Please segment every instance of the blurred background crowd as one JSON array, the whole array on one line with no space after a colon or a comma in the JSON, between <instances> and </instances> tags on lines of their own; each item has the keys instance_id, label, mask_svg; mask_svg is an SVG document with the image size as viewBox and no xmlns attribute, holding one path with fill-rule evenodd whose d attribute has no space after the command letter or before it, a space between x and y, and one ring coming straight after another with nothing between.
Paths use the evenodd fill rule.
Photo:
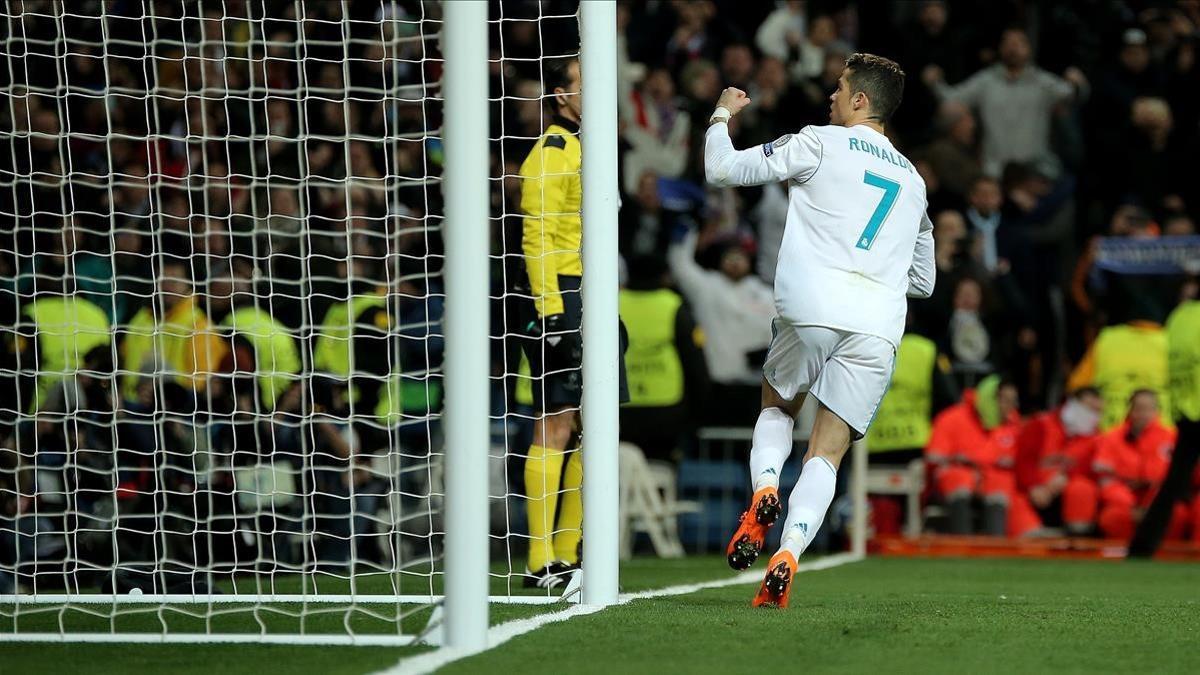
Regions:
<instances>
[{"instance_id":1,"label":"blurred background crowd","mask_svg":"<svg viewBox=\"0 0 1200 675\"><path fill-rule=\"evenodd\" d=\"M8 4L0 82L9 102L0 112L0 287L0 555L50 556L29 547L88 547L97 561L113 554L107 540L34 542L36 500L16 486L36 467L86 467L42 488L72 501L39 508L123 524L123 557L229 560L240 546L255 560L381 560L394 553L384 541L360 542L386 522L416 534L429 527L429 505L402 505L389 494L426 494L440 402L442 311L438 6L420 2L293 3L289 2L157 3L105 2L54 3L26 0ZM1016 438L1039 413L1062 410L1066 395L1097 386L1099 418L1077 430L1093 435L1122 423L1133 392L1166 386L1158 365L1116 363L1111 353L1155 354L1167 316L1198 289L1177 257L1194 255L1200 142L1200 2L1138 0L866 3L844 0L619 2L620 242L626 295L667 290L683 300L667 313L628 317L633 396L621 432L652 457L679 462L695 456L697 426L750 426L774 313L771 285L787 209L786 185L727 191L705 187L702 134L721 88L746 89L753 105L730 126L736 145L747 148L828 120L828 97L848 55L860 49L896 59L908 74L904 102L887 132L927 181L939 277L935 295L910 307L914 355L898 372L896 390L925 380L891 424L918 427L874 442L900 462L930 451L932 483L951 494L963 485L932 473L963 467L977 507L986 470L1005 460L971 458L979 445L1004 447L992 409L1001 406ZM493 5L493 323L496 441L518 462L530 416L517 358L503 338L503 314L520 218L518 167L548 122L538 57L577 52L576 3L549 1ZM238 540L238 520L269 518L251 530L308 533L313 554ZM237 501L237 481L292 480L297 498L276 504ZM1021 493L1043 517L1063 498L1023 479L1003 491L1006 507ZM983 437L951 442L934 416L964 407ZM413 461L398 479L419 487L401 490L376 458L395 450ZM678 356L680 387L651 376L661 348ZM949 508L947 529L997 528ZM178 534L174 542L149 536L158 527ZM1079 471L1101 484L1088 459Z\"/></svg>"}]
</instances>

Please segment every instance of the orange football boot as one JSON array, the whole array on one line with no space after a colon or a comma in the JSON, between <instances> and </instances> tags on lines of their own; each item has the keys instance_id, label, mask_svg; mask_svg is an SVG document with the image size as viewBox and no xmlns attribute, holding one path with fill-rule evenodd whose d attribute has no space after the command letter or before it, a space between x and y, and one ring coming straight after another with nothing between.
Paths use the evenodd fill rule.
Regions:
<instances>
[{"instance_id":1,"label":"orange football boot","mask_svg":"<svg viewBox=\"0 0 1200 675\"><path fill-rule=\"evenodd\" d=\"M786 549L782 549L773 556L768 564L768 569L758 592L752 603L753 607L770 607L787 608L792 584L798 565L795 557Z\"/></svg>"},{"instance_id":2,"label":"orange football boot","mask_svg":"<svg viewBox=\"0 0 1200 675\"><path fill-rule=\"evenodd\" d=\"M736 570L744 570L753 565L764 546L767 533L782 511L782 507L776 487L765 487L756 491L751 501L751 506L739 517L739 525L727 548L727 559L730 567Z\"/></svg>"}]
</instances>

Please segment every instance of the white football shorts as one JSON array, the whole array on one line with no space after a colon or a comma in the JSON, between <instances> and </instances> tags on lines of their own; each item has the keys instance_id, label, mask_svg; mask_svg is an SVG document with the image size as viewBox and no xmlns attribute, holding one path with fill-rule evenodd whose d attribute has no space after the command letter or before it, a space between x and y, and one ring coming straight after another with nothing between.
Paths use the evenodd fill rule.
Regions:
<instances>
[{"instance_id":1,"label":"white football shorts","mask_svg":"<svg viewBox=\"0 0 1200 675\"><path fill-rule=\"evenodd\" d=\"M895 349L891 343L878 336L850 332L821 326L793 325L777 317L773 323L774 336L763 369L766 380L785 400L793 400L799 394L810 393L830 410L848 424L855 440L865 435L888 388L895 364Z\"/></svg>"}]
</instances>

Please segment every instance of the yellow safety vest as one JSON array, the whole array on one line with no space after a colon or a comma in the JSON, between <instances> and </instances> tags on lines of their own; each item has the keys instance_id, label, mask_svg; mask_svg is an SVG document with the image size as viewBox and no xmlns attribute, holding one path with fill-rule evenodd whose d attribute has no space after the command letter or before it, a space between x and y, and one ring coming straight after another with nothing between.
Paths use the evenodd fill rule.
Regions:
<instances>
[{"instance_id":1,"label":"yellow safety vest","mask_svg":"<svg viewBox=\"0 0 1200 675\"><path fill-rule=\"evenodd\" d=\"M668 288L648 291L621 290L619 297L620 314L627 328L629 341L626 356L626 367L630 398L627 407L666 407L679 404L684 398L684 380L682 363L675 345L675 328L676 316L683 299Z\"/></svg>"},{"instance_id":2,"label":"yellow safety vest","mask_svg":"<svg viewBox=\"0 0 1200 675\"><path fill-rule=\"evenodd\" d=\"M381 295L359 295L346 300L333 303L325 314L314 348L314 366L317 370L343 376L349 375L351 369L353 326L359 316L367 309L386 306L386 299Z\"/></svg>"},{"instance_id":3,"label":"yellow safety vest","mask_svg":"<svg viewBox=\"0 0 1200 675\"><path fill-rule=\"evenodd\" d=\"M39 351L37 364L38 380L31 412L36 413L52 387L67 376L72 376L82 368L85 355L94 348L110 344L111 340L110 324L106 313L94 304L74 296L38 298L24 308L23 313L36 327Z\"/></svg>"},{"instance_id":4,"label":"yellow safety vest","mask_svg":"<svg viewBox=\"0 0 1200 675\"><path fill-rule=\"evenodd\" d=\"M1094 383L1100 390L1104 401L1103 430L1115 427L1125 419L1131 394L1140 389L1154 390L1158 395L1161 409L1169 413L1171 406L1168 388L1168 354L1166 333L1159 328L1137 327L1123 324L1104 328L1098 336L1093 347L1095 364Z\"/></svg>"},{"instance_id":5,"label":"yellow safety vest","mask_svg":"<svg viewBox=\"0 0 1200 675\"><path fill-rule=\"evenodd\" d=\"M362 314L372 308L387 308L386 298L381 295L358 295L347 300L334 303L326 313L314 349L314 366L321 371L345 377L351 376L354 328ZM390 426L399 423L406 413L418 416L424 416L436 411L441 401L442 390L440 381L436 378L421 380L403 378L401 372L394 372L386 383L380 388L378 401L373 412L380 423ZM349 393L353 401L358 401L359 392L353 391ZM379 329L388 329L389 325L378 325ZM381 313L379 319L386 318Z\"/></svg>"},{"instance_id":6,"label":"yellow safety vest","mask_svg":"<svg viewBox=\"0 0 1200 675\"><path fill-rule=\"evenodd\" d=\"M292 331L276 320L266 311L256 308L243 308L229 314L220 325L232 329L234 334L246 338L253 348L261 401L268 410L274 410L276 400L297 380L302 366L300 354Z\"/></svg>"},{"instance_id":7,"label":"yellow safety vest","mask_svg":"<svg viewBox=\"0 0 1200 675\"><path fill-rule=\"evenodd\" d=\"M924 448L928 443L931 431L933 375L937 360L937 347L933 341L915 334L905 334L900 342L890 387L881 402L867 436L867 446L871 454Z\"/></svg>"},{"instance_id":8,"label":"yellow safety vest","mask_svg":"<svg viewBox=\"0 0 1200 675\"><path fill-rule=\"evenodd\" d=\"M1169 351L1169 365L1170 397L1174 404L1174 419L1200 421L1200 301L1194 300L1181 304L1170 316L1166 325L1166 332Z\"/></svg>"},{"instance_id":9,"label":"yellow safety vest","mask_svg":"<svg viewBox=\"0 0 1200 675\"><path fill-rule=\"evenodd\" d=\"M128 324L120 349L123 372L121 390L124 397L130 400L136 398L137 385L145 372L171 374L178 384L196 391L204 391L209 378L228 351L227 343L217 334L207 314L201 309L194 296L183 299L166 315L161 323L156 322L152 308L146 307L139 311Z\"/></svg>"}]
</instances>

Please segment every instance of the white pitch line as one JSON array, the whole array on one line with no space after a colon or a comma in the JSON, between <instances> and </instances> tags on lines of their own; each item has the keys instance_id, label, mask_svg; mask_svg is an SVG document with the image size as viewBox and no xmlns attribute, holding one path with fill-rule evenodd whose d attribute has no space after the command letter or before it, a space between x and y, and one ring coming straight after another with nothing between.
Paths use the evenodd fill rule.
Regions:
<instances>
[{"instance_id":1,"label":"white pitch line","mask_svg":"<svg viewBox=\"0 0 1200 675\"><path fill-rule=\"evenodd\" d=\"M391 668L381 671L376 675L425 675L456 661L497 647L515 638L550 624L569 620L576 617L595 613L605 608L601 606L579 604L560 611L500 624L489 629L486 649L474 651L443 647L427 653L404 659ZM712 581L674 586L620 595L616 604L621 605L637 600L684 595L704 590L759 582L763 575L763 571L746 571L735 576ZM797 573L824 570L863 559L851 553L842 553L799 564Z\"/></svg>"}]
</instances>

